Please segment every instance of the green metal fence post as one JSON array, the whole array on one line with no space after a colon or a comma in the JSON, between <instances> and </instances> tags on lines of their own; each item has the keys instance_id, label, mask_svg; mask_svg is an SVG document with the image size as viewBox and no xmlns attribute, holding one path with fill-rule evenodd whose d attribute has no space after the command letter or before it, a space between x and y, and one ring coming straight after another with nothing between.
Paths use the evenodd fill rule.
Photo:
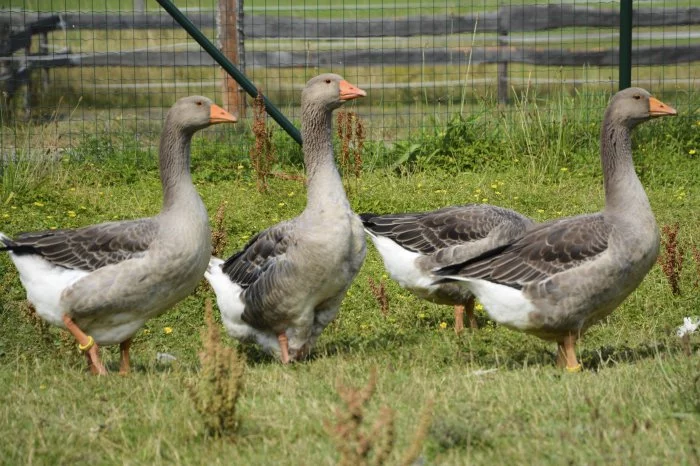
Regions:
<instances>
[{"instance_id":1,"label":"green metal fence post","mask_svg":"<svg viewBox=\"0 0 700 466\"><path fill-rule=\"evenodd\" d=\"M173 3L169 0L157 0L160 5L186 30L191 37L195 39L206 52L231 76L235 79L248 94L254 98L257 97L258 93L256 86L239 70L228 59ZM302 139L299 130L263 95L264 104L267 112L298 144L302 145Z\"/></svg>"},{"instance_id":2,"label":"green metal fence post","mask_svg":"<svg viewBox=\"0 0 700 466\"><path fill-rule=\"evenodd\" d=\"M620 20L619 43L619 89L621 90L631 86L632 52L632 25L633 5L632 0L620 0Z\"/></svg>"}]
</instances>

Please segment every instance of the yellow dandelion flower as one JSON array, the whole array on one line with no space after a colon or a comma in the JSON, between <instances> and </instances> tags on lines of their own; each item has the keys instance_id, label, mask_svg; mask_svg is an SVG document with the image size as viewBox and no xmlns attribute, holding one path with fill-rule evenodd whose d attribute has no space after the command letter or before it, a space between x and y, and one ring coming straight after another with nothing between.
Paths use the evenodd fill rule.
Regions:
<instances>
[{"instance_id":1,"label":"yellow dandelion flower","mask_svg":"<svg viewBox=\"0 0 700 466\"><path fill-rule=\"evenodd\" d=\"M293 192L289 192L288 195L287 193L288 197L293 197L295 194L295 192L291 191Z\"/></svg>"},{"instance_id":2,"label":"yellow dandelion flower","mask_svg":"<svg viewBox=\"0 0 700 466\"><path fill-rule=\"evenodd\" d=\"M474 308L475 310L479 311L483 311L484 309L483 305L479 303L477 303Z\"/></svg>"},{"instance_id":3,"label":"yellow dandelion flower","mask_svg":"<svg viewBox=\"0 0 700 466\"><path fill-rule=\"evenodd\" d=\"M482 201L484 203L488 202L489 199L487 198L482 198L481 202Z\"/></svg>"},{"instance_id":4,"label":"yellow dandelion flower","mask_svg":"<svg viewBox=\"0 0 700 466\"><path fill-rule=\"evenodd\" d=\"M382 279L388 279L388 275L385 273L382 274Z\"/></svg>"},{"instance_id":5,"label":"yellow dandelion flower","mask_svg":"<svg viewBox=\"0 0 700 466\"><path fill-rule=\"evenodd\" d=\"M569 169L567 167L563 167L559 169L561 170L559 171L563 172L567 172Z\"/></svg>"},{"instance_id":6,"label":"yellow dandelion flower","mask_svg":"<svg viewBox=\"0 0 700 466\"><path fill-rule=\"evenodd\" d=\"M242 235L241 237L242 241L243 239L244 241L249 239L251 237L248 235Z\"/></svg>"},{"instance_id":7,"label":"yellow dandelion flower","mask_svg":"<svg viewBox=\"0 0 700 466\"><path fill-rule=\"evenodd\" d=\"M499 191L495 191L495 194L497 195L501 195L503 194Z\"/></svg>"},{"instance_id":8,"label":"yellow dandelion flower","mask_svg":"<svg viewBox=\"0 0 700 466\"><path fill-rule=\"evenodd\" d=\"M72 187L68 190L72 192L76 191L76 188L75 187Z\"/></svg>"},{"instance_id":9,"label":"yellow dandelion flower","mask_svg":"<svg viewBox=\"0 0 700 466\"><path fill-rule=\"evenodd\" d=\"M33 203L33 205L39 207L43 207L44 205L44 203L37 201Z\"/></svg>"},{"instance_id":10,"label":"yellow dandelion flower","mask_svg":"<svg viewBox=\"0 0 700 466\"><path fill-rule=\"evenodd\" d=\"M104 195L104 192L101 191L97 193L100 195Z\"/></svg>"},{"instance_id":11,"label":"yellow dandelion flower","mask_svg":"<svg viewBox=\"0 0 700 466\"><path fill-rule=\"evenodd\" d=\"M1 216L4 218L9 218L10 216L9 214L5 213Z\"/></svg>"},{"instance_id":12,"label":"yellow dandelion flower","mask_svg":"<svg viewBox=\"0 0 700 466\"><path fill-rule=\"evenodd\" d=\"M285 203L284 202L280 202L279 201L278 206L281 207L285 206Z\"/></svg>"},{"instance_id":13,"label":"yellow dandelion flower","mask_svg":"<svg viewBox=\"0 0 700 466\"><path fill-rule=\"evenodd\" d=\"M47 215L46 218L46 219L50 219L48 220L55 218L51 215Z\"/></svg>"},{"instance_id":14,"label":"yellow dandelion flower","mask_svg":"<svg viewBox=\"0 0 700 466\"><path fill-rule=\"evenodd\" d=\"M422 188L423 184L422 186L422 183L418 183L417 185L417 189L418 187L419 189Z\"/></svg>"},{"instance_id":15,"label":"yellow dandelion flower","mask_svg":"<svg viewBox=\"0 0 700 466\"><path fill-rule=\"evenodd\" d=\"M240 164L237 166L237 170L241 170L245 167L241 164Z\"/></svg>"},{"instance_id":16,"label":"yellow dandelion flower","mask_svg":"<svg viewBox=\"0 0 700 466\"><path fill-rule=\"evenodd\" d=\"M491 183L491 188L493 189L497 189L498 187L499 186L495 183L493 183L492 185Z\"/></svg>"},{"instance_id":17,"label":"yellow dandelion flower","mask_svg":"<svg viewBox=\"0 0 700 466\"><path fill-rule=\"evenodd\" d=\"M41 391L42 390L46 389L46 385L45 384L41 384L40 387Z\"/></svg>"},{"instance_id":18,"label":"yellow dandelion flower","mask_svg":"<svg viewBox=\"0 0 700 466\"><path fill-rule=\"evenodd\" d=\"M173 331L174 330L170 327L164 327L163 330L165 334L171 334Z\"/></svg>"},{"instance_id":19,"label":"yellow dandelion flower","mask_svg":"<svg viewBox=\"0 0 700 466\"><path fill-rule=\"evenodd\" d=\"M443 321L444 322L440 322L439 327L442 329L446 329L447 327L447 323Z\"/></svg>"},{"instance_id":20,"label":"yellow dandelion flower","mask_svg":"<svg viewBox=\"0 0 700 466\"><path fill-rule=\"evenodd\" d=\"M518 196L514 196L513 198L514 200L518 200L520 198Z\"/></svg>"},{"instance_id":21,"label":"yellow dandelion flower","mask_svg":"<svg viewBox=\"0 0 700 466\"><path fill-rule=\"evenodd\" d=\"M75 217L77 215L75 211L69 210L68 212L67 210L67 215L70 217Z\"/></svg>"},{"instance_id":22,"label":"yellow dandelion flower","mask_svg":"<svg viewBox=\"0 0 700 466\"><path fill-rule=\"evenodd\" d=\"M419 313L418 317L421 319L424 319L426 316L426 314L424 313Z\"/></svg>"},{"instance_id":23,"label":"yellow dandelion flower","mask_svg":"<svg viewBox=\"0 0 700 466\"><path fill-rule=\"evenodd\" d=\"M78 209L82 210L86 210L88 208L83 205L82 205L78 207L80 208Z\"/></svg>"},{"instance_id":24,"label":"yellow dandelion flower","mask_svg":"<svg viewBox=\"0 0 700 466\"><path fill-rule=\"evenodd\" d=\"M543 209L537 209L537 212L539 213L543 213L546 211Z\"/></svg>"},{"instance_id":25,"label":"yellow dandelion flower","mask_svg":"<svg viewBox=\"0 0 700 466\"><path fill-rule=\"evenodd\" d=\"M696 150L694 149L692 149L688 151L689 155L694 155L696 154Z\"/></svg>"},{"instance_id":26,"label":"yellow dandelion flower","mask_svg":"<svg viewBox=\"0 0 700 466\"><path fill-rule=\"evenodd\" d=\"M146 335L150 334L150 330L149 329L145 329L144 328L143 333Z\"/></svg>"},{"instance_id":27,"label":"yellow dandelion flower","mask_svg":"<svg viewBox=\"0 0 700 466\"><path fill-rule=\"evenodd\" d=\"M480 194L482 192L480 188L476 188L478 189L475 189L475 193Z\"/></svg>"}]
</instances>

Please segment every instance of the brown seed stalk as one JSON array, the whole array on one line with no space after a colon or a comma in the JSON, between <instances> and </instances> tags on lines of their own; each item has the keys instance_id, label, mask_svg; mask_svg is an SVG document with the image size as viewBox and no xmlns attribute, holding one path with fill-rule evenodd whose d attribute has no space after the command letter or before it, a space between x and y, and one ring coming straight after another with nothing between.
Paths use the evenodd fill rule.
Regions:
<instances>
[{"instance_id":1,"label":"brown seed stalk","mask_svg":"<svg viewBox=\"0 0 700 466\"><path fill-rule=\"evenodd\" d=\"M678 235L680 227L677 222L673 225L664 225L662 228L663 236L662 241L663 249L658 258L658 262L663 272L667 278L668 282L673 294L677 296L681 294L680 283L680 276L683 265L683 259L684 252L682 247L678 243Z\"/></svg>"}]
</instances>

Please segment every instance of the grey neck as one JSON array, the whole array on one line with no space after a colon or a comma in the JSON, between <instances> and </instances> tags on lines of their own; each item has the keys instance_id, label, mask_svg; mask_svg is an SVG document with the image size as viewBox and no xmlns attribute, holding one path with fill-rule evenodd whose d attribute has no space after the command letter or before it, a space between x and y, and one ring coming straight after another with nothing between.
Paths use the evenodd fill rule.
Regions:
<instances>
[{"instance_id":1,"label":"grey neck","mask_svg":"<svg viewBox=\"0 0 700 466\"><path fill-rule=\"evenodd\" d=\"M604 212L615 217L638 218L645 213L651 214L651 208L644 189L635 172L633 163L630 133L631 129L622 123L606 118L603 123L601 131L601 160L603 172L606 204Z\"/></svg>"},{"instance_id":2,"label":"grey neck","mask_svg":"<svg viewBox=\"0 0 700 466\"><path fill-rule=\"evenodd\" d=\"M172 127L166 120L166 126L162 133L160 142L159 155L160 174L163 192L163 213L178 210L177 205L191 198L193 194L197 196L190 174L190 146L192 133Z\"/></svg>"},{"instance_id":3,"label":"grey neck","mask_svg":"<svg viewBox=\"0 0 700 466\"><path fill-rule=\"evenodd\" d=\"M307 103L302 106L302 131L304 160L307 176L307 210L322 210L326 208L349 208L349 206L339 173L334 162L332 140L332 111L321 106Z\"/></svg>"}]
</instances>

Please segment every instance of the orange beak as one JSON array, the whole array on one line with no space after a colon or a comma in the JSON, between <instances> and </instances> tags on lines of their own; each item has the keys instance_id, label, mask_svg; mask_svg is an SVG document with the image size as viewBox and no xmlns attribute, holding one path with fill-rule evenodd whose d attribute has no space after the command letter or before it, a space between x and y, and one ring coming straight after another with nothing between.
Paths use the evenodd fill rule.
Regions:
<instances>
[{"instance_id":1,"label":"orange beak","mask_svg":"<svg viewBox=\"0 0 700 466\"><path fill-rule=\"evenodd\" d=\"M216 104L212 104L210 110L210 123L213 124L229 122L233 123L237 122L237 118Z\"/></svg>"},{"instance_id":2,"label":"orange beak","mask_svg":"<svg viewBox=\"0 0 700 466\"><path fill-rule=\"evenodd\" d=\"M367 95L365 91L351 84L345 80L341 80L339 84L340 92L340 101L346 101L351 100L360 97L364 97Z\"/></svg>"},{"instance_id":3,"label":"orange beak","mask_svg":"<svg viewBox=\"0 0 700 466\"><path fill-rule=\"evenodd\" d=\"M665 104L659 100L653 97L649 97L649 115L652 117L673 116L677 115L677 111L673 108Z\"/></svg>"}]
</instances>

